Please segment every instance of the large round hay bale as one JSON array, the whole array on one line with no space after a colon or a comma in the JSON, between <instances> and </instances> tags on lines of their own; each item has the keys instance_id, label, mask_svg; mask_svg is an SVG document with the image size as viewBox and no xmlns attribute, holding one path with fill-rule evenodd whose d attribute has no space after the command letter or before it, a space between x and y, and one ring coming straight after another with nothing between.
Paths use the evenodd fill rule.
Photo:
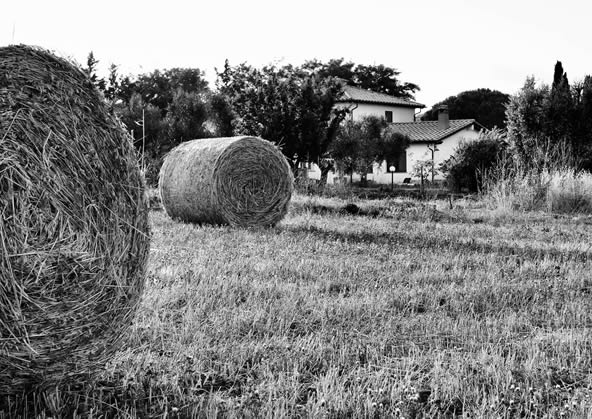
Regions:
<instances>
[{"instance_id":1,"label":"large round hay bale","mask_svg":"<svg viewBox=\"0 0 592 419\"><path fill-rule=\"evenodd\" d=\"M173 149L165 158L159 177L159 185L162 204L169 216L183 221L216 224L227 224L235 226L259 226L274 225L285 216L293 189L293 176L286 159L280 151L270 142L256 137L243 136L239 137L216 138L188 141Z\"/></svg>"},{"instance_id":2,"label":"large round hay bale","mask_svg":"<svg viewBox=\"0 0 592 419\"><path fill-rule=\"evenodd\" d=\"M81 379L106 362L110 354L119 349L122 337L128 330L143 287L146 259L149 245L147 211L143 181L131 140L119 122L108 110L101 96L91 84L87 75L74 64L43 50L26 46L0 47L0 394L13 394L33 389Z\"/></svg>"}]
</instances>

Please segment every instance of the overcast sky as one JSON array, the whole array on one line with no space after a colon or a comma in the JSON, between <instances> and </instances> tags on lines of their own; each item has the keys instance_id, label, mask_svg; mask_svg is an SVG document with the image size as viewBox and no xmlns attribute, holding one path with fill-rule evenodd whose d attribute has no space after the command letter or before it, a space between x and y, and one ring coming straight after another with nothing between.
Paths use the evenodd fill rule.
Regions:
<instances>
[{"instance_id":1,"label":"overcast sky","mask_svg":"<svg viewBox=\"0 0 592 419\"><path fill-rule=\"evenodd\" d=\"M103 72L112 63L119 65L124 73L134 74L173 67L197 67L204 71L211 84L215 79L215 68L221 68L227 57L232 65L244 62L257 66L273 62L299 64L308 59L326 60L341 57L359 64L383 64L400 70L400 80L418 84L422 88L416 95L416 100L429 106L458 92L479 88L496 89L506 93L516 93L528 75L534 75L538 80L550 83L555 62L561 60L571 82L592 73L592 38L591 34L592 2L588 0L507 0L489 1L439 0L408 1L384 0L294 0L290 2L278 0L204 0L200 1L162 0L128 1L4 0L0 8L0 46L17 43L38 45L71 57L84 65L89 51L93 51Z\"/></svg>"}]
</instances>

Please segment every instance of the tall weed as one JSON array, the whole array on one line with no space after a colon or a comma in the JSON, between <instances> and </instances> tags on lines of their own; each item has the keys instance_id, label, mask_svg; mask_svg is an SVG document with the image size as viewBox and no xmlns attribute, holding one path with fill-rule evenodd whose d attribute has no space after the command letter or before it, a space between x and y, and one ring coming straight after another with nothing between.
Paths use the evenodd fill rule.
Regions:
<instances>
[{"instance_id":1,"label":"tall weed","mask_svg":"<svg viewBox=\"0 0 592 419\"><path fill-rule=\"evenodd\" d=\"M555 212L567 212L592 213L592 174L585 172L577 172L566 170L561 170L555 172L550 179L546 195L547 201L547 210Z\"/></svg>"},{"instance_id":2,"label":"tall weed","mask_svg":"<svg viewBox=\"0 0 592 419\"><path fill-rule=\"evenodd\" d=\"M546 142L533 149L532 157L527 161L519 160L507 155L500 158L494 167L483 174L484 179L483 200L492 208L503 212L524 211L540 211L566 213L592 213L592 174L576 170L577 162L572 151L565 143L553 144Z\"/></svg>"}]
</instances>

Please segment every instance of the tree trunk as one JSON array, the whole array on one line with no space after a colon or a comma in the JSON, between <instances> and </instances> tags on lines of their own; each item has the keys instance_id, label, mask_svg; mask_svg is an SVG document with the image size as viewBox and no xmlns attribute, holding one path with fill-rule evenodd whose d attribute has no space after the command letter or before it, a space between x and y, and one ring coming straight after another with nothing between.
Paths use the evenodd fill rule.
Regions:
<instances>
[{"instance_id":1,"label":"tree trunk","mask_svg":"<svg viewBox=\"0 0 592 419\"><path fill-rule=\"evenodd\" d=\"M290 165L293 173L294 180L296 181L298 180L299 172L300 161L299 160L293 161L294 160L289 160Z\"/></svg>"},{"instance_id":2,"label":"tree trunk","mask_svg":"<svg viewBox=\"0 0 592 419\"><path fill-rule=\"evenodd\" d=\"M329 168L321 168L321 173L319 181L318 187L321 191L326 186L328 178L328 174L330 170Z\"/></svg>"},{"instance_id":3,"label":"tree trunk","mask_svg":"<svg viewBox=\"0 0 592 419\"><path fill-rule=\"evenodd\" d=\"M334 164L332 161L323 159L319 162L319 166L321 173L318 186L319 190L322 190L326 186L328 178L328 172L334 169Z\"/></svg>"}]
</instances>

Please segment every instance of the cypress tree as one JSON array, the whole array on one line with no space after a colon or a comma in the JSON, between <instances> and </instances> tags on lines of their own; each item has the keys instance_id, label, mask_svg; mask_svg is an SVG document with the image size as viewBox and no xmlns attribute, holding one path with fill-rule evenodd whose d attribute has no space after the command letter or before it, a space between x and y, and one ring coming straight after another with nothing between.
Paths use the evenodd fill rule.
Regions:
<instances>
[{"instance_id":1,"label":"cypress tree","mask_svg":"<svg viewBox=\"0 0 592 419\"><path fill-rule=\"evenodd\" d=\"M554 72L553 80L552 89L556 89L558 87L562 80L564 75L565 75L562 65L561 61L557 61L555 65Z\"/></svg>"},{"instance_id":2,"label":"cypress tree","mask_svg":"<svg viewBox=\"0 0 592 419\"><path fill-rule=\"evenodd\" d=\"M558 142L563 140L572 141L573 133L572 125L572 120L575 109L570 87L567 75L563 70L562 63L558 60L555 66L553 83L549 97L545 107L546 111L545 135L553 142Z\"/></svg>"}]
</instances>

